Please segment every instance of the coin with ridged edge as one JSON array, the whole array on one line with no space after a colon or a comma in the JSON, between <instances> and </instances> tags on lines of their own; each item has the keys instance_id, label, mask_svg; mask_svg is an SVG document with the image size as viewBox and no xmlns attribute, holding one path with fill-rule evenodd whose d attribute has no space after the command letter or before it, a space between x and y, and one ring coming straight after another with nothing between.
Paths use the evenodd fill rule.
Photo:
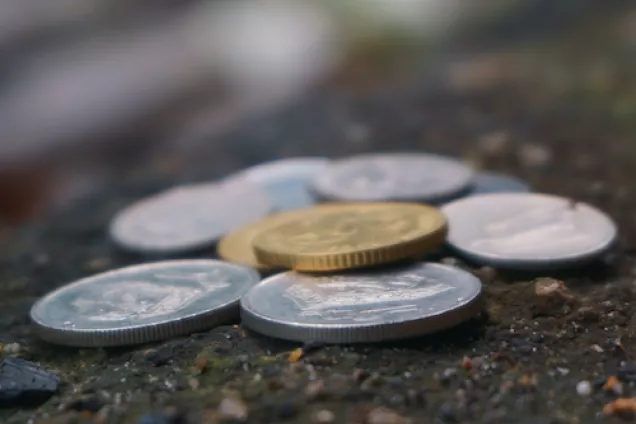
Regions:
<instances>
[{"instance_id":1,"label":"coin with ridged edge","mask_svg":"<svg viewBox=\"0 0 636 424\"><path fill-rule=\"evenodd\" d=\"M304 342L351 343L377 342L414 337L453 327L473 317L482 310L482 282L470 273L454 267L433 263L422 262L371 271L359 271L330 275L313 275L290 271L269 277L251 289L240 300L242 323L258 333L276 338Z\"/></svg>"},{"instance_id":2,"label":"coin with ridged edge","mask_svg":"<svg viewBox=\"0 0 636 424\"><path fill-rule=\"evenodd\" d=\"M58 344L81 347L115 346L130 345L162 340L204 330L236 319L239 314L239 298L260 280L258 273L251 268L216 260L173 260L126 267L85 278L51 292L33 305L30 315L38 335L46 341Z\"/></svg>"},{"instance_id":3,"label":"coin with ridged edge","mask_svg":"<svg viewBox=\"0 0 636 424\"><path fill-rule=\"evenodd\" d=\"M244 226L228 234L221 239L217 246L217 253L223 259L235 263L248 266L256 269L261 272L271 272L275 270L280 270L280 267L272 267L260 262L256 257L252 246L254 238L265 230L274 226L300 213L302 214L304 209L299 210L289 211L275 213L263 219Z\"/></svg>"},{"instance_id":4,"label":"coin with ridged edge","mask_svg":"<svg viewBox=\"0 0 636 424\"><path fill-rule=\"evenodd\" d=\"M253 248L257 259L264 264L304 271L331 271L349 269L388 263L410 258L417 258L443 244L447 229L445 216L436 208L426 205L386 202L388 203L371 203L327 204L305 209L278 224L267 229L253 239Z\"/></svg>"},{"instance_id":5,"label":"coin with ridged edge","mask_svg":"<svg viewBox=\"0 0 636 424\"><path fill-rule=\"evenodd\" d=\"M567 198L539 193L496 193L472 196L449 203L442 208L449 221L448 245L460 254L474 263L502 268L534 271L579 266L599 259L614 247L617 240L618 232L616 225L610 217L593 206Z\"/></svg>"},{"instance_id":6,"label":"coin with ridged edge","mask_svg":"<svg viewBox=\"0 0 636 424\"><path fill-rule=\"evenodd\" d=\"M468 190L473 177L472 169L460 161L453 158L432 154L410 152L404 153L365 154L336 160L330 163L323 172L318 173L312 182L311 188L316 197L323 200L375 202L382 201L422 202L438 204L453 199Z\"/></svg>"}]
</instances>

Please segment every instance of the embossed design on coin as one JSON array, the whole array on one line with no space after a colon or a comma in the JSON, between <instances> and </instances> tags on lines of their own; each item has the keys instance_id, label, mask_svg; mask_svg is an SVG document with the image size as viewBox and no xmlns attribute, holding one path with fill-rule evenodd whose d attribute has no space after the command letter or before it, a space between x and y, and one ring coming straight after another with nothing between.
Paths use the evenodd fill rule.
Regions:
<instances>
[{"instance_id":1,"label":"embossed design on coin","mask_svg":"<svg viewBox=\"0 0 636 424\"><path fill-rule=\"evenodd\" d=\"M113 240L122 247L144 253L160 253L164 254L177 253L203 248L213 244L225 234L247 223L266 216L272 210L272 205L268 197L256 188L246 183L233 183L223 184L206 183L177 187L140 201L120 212L113 220L110 227L110 234Z\"/></svg>"},{"instance_id":2,"label":"embossed design on coin","mask_svg":"<svg viewBox=\"0 0 636 424\"><path fill-rule=\"evenodd\" d=\"M453 198L467 189L473 176L471 169L458 161L438 155L410 153L362 155L334 161L314 179L312 187L319 197L329 200L360 201L379 201L384 200L407 201L418 201L436 203Z\"/></svg>"},{"instance_id":3,"label":"embossed design on coin","mask_svg":"<svg viewBox=\"0 0 636 424\"><path fill-rule=\"evenodd\" d=\"M329 162L327 158L304 157L296 157L277 160L256 165L230 176L227 180L238 181L243 180L261 187L271 198L275 209L281 211L301 208L313 205L315 201L309 189L309 184L314 177L325 169Z\"/></svg>"},{"instance_id":4,"label":"embossed design on coin","mask_svg":"<svg viewBox=\"0 0 636 424\"><path fill-rule=\"evenodd\" d=\"M418 263L370 272L357 272L324 276L314 276L293 272L282 273L269 278L253 288L241 299L241 315L245 324L257 331L270 336L299 341L321 341L343 343L378 341L415 336L451 327L471 317L480 310L481 282L471 274L456 268L434 263Z\"/></svg>"},{"instance_id":5,"label":"embossed design on coin","mask_svg":"<svg viewBox=\"0 0 636 424\"><path fill-rule=\"evenodd\" d=\"M258 274L250 268L214 260L184 260L160 262L123 268L83 279L54 291L36 303L32 308L31 315L40 335L47 341L78 346L109 346L130 344L162 339L204 329L236 316L239 297L260 280Z\"/></svg>"},{"instance_id":6,"label":"embossed design on coin","mask_svg":"<svg viewBox=\"0 0 636 424\"><path fill-rule=\"evenodd\" d=\"M525 193L504 193L474 196L448 204L442 209L449 219L450 227L448 243L474 261L502 267L525 268L559 267L582 263L594 259L611 247L617 236L616 226L609 217L591 206L555 196Z\"/></svg>"},{"instance_id":7,"label":"embossed design on coin","mask_svg":"<svg viewBox=\"0 0 636 424\"><path fill-rule=\"evenodd\" d=\"M419 255L443 243L446 230L446 224L443 215L435 208L423 205L396 203L356 203L352 204L324 205L304 210L277 225L265 230L254 239L253 244L256 257L263 263L302 270L335 270L388 262Z\"/></svg>"}]
</instances>

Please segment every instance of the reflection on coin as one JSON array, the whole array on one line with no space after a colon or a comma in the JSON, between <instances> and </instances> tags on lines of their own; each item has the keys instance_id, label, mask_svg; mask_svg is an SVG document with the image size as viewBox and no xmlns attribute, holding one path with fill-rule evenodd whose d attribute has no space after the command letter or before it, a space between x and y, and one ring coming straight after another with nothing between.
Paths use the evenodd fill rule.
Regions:
<instances>
[{"instance_id":1,"label":"reflection on coin","mask_svg":"<svg viewBox=\"0 0 636 424\"><path fill-rule=\"evenodd\" d=\"M471 181L473 174L470 168L456 160L437 155L409 153L396 153L392 154L376 154L362 155L334 161L312 181L312 190L322 199L348 201L380 201L384 200L407 201L418 201L430 203L438 203L455 197L467 189Z\"/></svg>"},{"instance_id":2,"label":"reflection on coin","mask_svg":"<svg viewBox=\"0 0 636 424\"><path fill-rule=\"evenodd\" d=\"M530 192L531 190L529 185L519 179L512 177L495 173L487 172L481 172L476 174L471 185L471 187L469 195L474 195L492 193L519 192Z\"/></svg>"},{"instance_id":3,"label":"reflection on coin","mask_svg":"<svg viewBox=\"0 0 636 424\"><path fill-rule=\"evenodd\" d=\"M417 257L443 244L446 233L446 221L443 215L438 209L431 206L406 203L345 203L321 205L301 210L277 224L264 230L254 238L253 246L256 257L260 262L273 266L309 271L327 271L348 269L393 262L398 260Z\"/></svg>"},{"instance_id":4,"label":"reflection on coin","mask_svg":"<svg viewBox=\"0 0 636 424\"><path fill-rule=\"evenodd\" d=\"M256 187L246 183L217 184L213 183L202 183L177 187L137 202L120 212L113 220L110 227L111 238L123 248L148 254L165 254L180 253L199 249L212 245L225 234L245 224L265 216L272 210L272 205L268 197Z\"/></svg>"},{"instance_id":5,"label":"reflection on coin","mask_svg":"<svg viewBox=\"0 0 636 424\"><path fill-rule=\"evenodd\" d=\"M259 186L271 197L275 210L284 210L295 209L313 205L315 201L309 190L309 183L317 174L325 169L329 161L325 158L298 157L278 160L256 165L229 177L228 180L239 181L243 180Z\"/></svg>"},{"instance_id":6,"label":"reflection on coin","mask_svg":"<svg viewBox=\"0 0 636 424\"><path fill-rule=\"evenodd\" d=\"M263 219L244 226L224 236L219 242L217 248L217 252L220 257L231 262L252 267L262 272L269 272L280 268L269 266L258 261L256 257L252 246L254 238L268 228L270 228L299 213L303 214L303 209L291 211L278 212Z\"/></svg>"},{"instance_id":7,"label":"reflection on coin","mask_svg":"<svg viewBox=\"0 0 636 424\"><path fill-rule=\"evenodd\" d=\"M449 328L471 318L481 310L481 282L472 274L454 267L432 263L418 263L377 271L357 272L323 276L316 276L292 272L281 273L264 280L241 298L241 317L244 324L255 331L276 338L307 342L318 341L332 343L374 342L412 337Z\"/></svg>"},{"instance_id":8,"label":"reflection on coin","mask_svg":"<svg viewBox=\"0 0 636 424\"><path fill-rule=\"evenodd\" d=\"M499 193L472 196L450 203L442 208L449 221L448 244L473 262L505 268L528 270L564 267L581 264L597 258L611 247L617 238L617 229L613 221L606 215L592 206L552 195L525 193Z\"/></svg>"},{"instance_id":9,"label":"reflection on coin","mask_svg":"<svg viewBox=\"0 0 636 424\"><path fill-rule=\"evenodd\" d=\"M159 262L128 267L92 276L55 290L40 300L32 307L31 316L40 337L49 342L73 346L111 346L137 344L179 336L206 329L238 317L238 299L261 278L250 268L215 260L184 260Z\"/></svg>"}]
</instances>

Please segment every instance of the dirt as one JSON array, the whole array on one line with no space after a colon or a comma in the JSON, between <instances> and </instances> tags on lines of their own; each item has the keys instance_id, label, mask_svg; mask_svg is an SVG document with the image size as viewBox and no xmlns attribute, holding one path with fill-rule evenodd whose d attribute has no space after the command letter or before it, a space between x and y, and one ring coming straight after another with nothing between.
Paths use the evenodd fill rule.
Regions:
<instances>
[{"instance_id":1,"label":"dirt","mask_svg":"<svg viewBox=\"0 0 636 424\"><path fill-rule=\"evenodd\" d=\"M556 39L511 50L488 51L466 55L462 65L444 60L432 75L362 90L321 92L280 113L256 120L221 138L191 145L187 150L164 149L122 172L122 180L52 216L2 234L0 250L0 341L5 347L3 354L38 362L62 378L61 391L37 409L18 407L0 410L0 421L10 423L42 422L77 423L205 423L228 422L272 423L284 422L385 423L471 422L480 423L579 423L618 420L605 405L620 397L631 397L636 376L636 332L634 324L636 291L636 144L636 83L632 56L636 35L618 29L630 27L626 12L584 19ZM86 275L150 259L117 251L104 234L111 215L127 203L177 183L213 179L260 161L296 155L341 156L363 152L414 150L456 155L481 168L507 173L528 181L536 191L567 196L595 205L615 219L620 229L620 247L605 260L582 269L559 273L521 274L471 266L445 252L438 259L470 269L482 278L487 295L484 314L457 328L437 334L397 343L357 346L312 346L298 352L299 345L269 339L247 331L237 322L199 334L149 345L114 349L75 349L44 344L32 334L27 313L35 299L56 287ZM537 295L536 278L557 278L560 294L549 301ZM603 23L604 31L590 32L591 18ZM197 256L214 256L213 250Z\"/></svg>"}]
</instances>

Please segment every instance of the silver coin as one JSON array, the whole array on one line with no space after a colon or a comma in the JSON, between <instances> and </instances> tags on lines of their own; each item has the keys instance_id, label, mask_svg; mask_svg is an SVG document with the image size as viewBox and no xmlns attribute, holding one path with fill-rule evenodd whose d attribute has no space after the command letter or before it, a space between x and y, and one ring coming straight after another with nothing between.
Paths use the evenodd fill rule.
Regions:
<instances>
[{"instance_id":1,"label":"silver coin","mask_svg":"<svg viewBox=\"0 0 636 424\"><path fill-rule=\"evenodd\" d=\"M260 333L277 338L304 342L317 341L332 343L376 342L417 336L452 327L474 316L481 308L481 282L473 275L460 269L433 263L419 263L390 269L323 276L286 272L268 278L252 288L241 299L241 319L246 326Z\"/></svg>"},{"instance_id":2,"label":"silver coin","mask_svg":"<svg viewBox=\"0 0 636 424\"><path fill-rule=\"evenodd\" d=\"M512 177L496 173L486 172L480 172L475 175L472 183L469 195L474 195L492 193L521 192L530 192L531 188L528 184L517 178Z\"/></svg>"},{"instance_id":3,"label":"silver coin","mask_svg":"<svg viewBox=\"0 0 636 424\"><path fill-rule=\"evenodd\" d=\"M283 159L264 163L249 168L227 178L236 181L244 180L261 187L271 198L275 209L279 211L302 208L315 204L315 200L309 189L309 183L316 175L324 170L329 162L326 158L299 157Z\"/></svg>"},{"instance_id":4,"label":"silver coin","mask_svg":"<svg viewBox=\"0 0 636 424\"><path fill-rule=\"evenodd\" d=\"M326 200L353 201L418 201L432 203L438 203L456 196L468 188L473 176L472 170L457 160L436 155L411 153L395 153L391 154L376 154L362 155L334 161L320 174L313 180L312 188L319 197Z\"/></svg>"},{"instance_id":5,"label":"silver coin","mask_svg":"<svg viewBox=\"0 0 636 424\"><path fill-rule=\"evenodd\" d=\"M266 216L274 209L268 196L255 186L245 183L203 183L180 186L134 203L117 214L112 221L109 230L111 238L121 247L137 252L153 254L172 254L190 251L213 245L224 235L248 223Z\"/></svg>"},{"instance_id":6,"label":"silver coin","mask_svg":"<svg viewBox=\"0 0 636 424\"><path fill-rule=\"evenodd\" d=\"M442 209L449 222L448 244L473 262L504 268L531 270L558 268L581 264L594 260L611 248L617 238L617 229L614 223L608 216L592 206L553 195L526 193L498 193L472 196L445 205Z\"/></svg>"},{"instance_id":7,"label":"silver coin","mask_svg":"<svg viewBox=\"0 0 636 424\"><path fill-rule=\"evenodd\" d=\"M229 321L238 317L238 299L261 279L256 271L250 268L216 260L182 260L160 262L128 267L92 276L62 287L50 293L36 303L31 310L31 318L40 337L49 342L73 346L112 346L136 344L165 339L203 330Z\"/></svg>"}]
</instances>

